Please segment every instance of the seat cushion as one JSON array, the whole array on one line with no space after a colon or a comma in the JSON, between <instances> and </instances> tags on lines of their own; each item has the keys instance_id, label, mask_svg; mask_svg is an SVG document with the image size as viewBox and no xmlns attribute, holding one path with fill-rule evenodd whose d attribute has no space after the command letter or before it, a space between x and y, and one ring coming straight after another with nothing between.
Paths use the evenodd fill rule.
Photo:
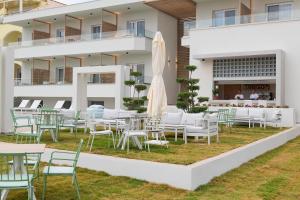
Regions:
<instances>
[{"instance_id":1,"label":"seat cushion","mask_svg":"<svg viewBox=\"0 0 300 200\"><path fill-rule=\"evenodd\" d=\"M249 117L249 109L247 108L238 108L236 112L236 118L242 118Z\"/></svg>"},{"instance_id":2,"label":"seat cushion","mask_svg":"<svg viewBox=\"0 0 300 200\"><path fill-rule=\"evenodd\" d=\"M12 176L14 175L4 175L2 176L2 180L0 182L0 188L4 189L17 188L21 188L28 187L28 179L27 179L29 176L29 181L32 181L33 177L32 173L31 175L30 173L27 178L27 175L20 175L16 175L15 178ZM18 180L16 181L6 181L9 180L14 180L12 179ZM22 179L22 182L21 180Z\"/></svg>"},{"instance_id":3,"label":"seat cushion","mask_svg":"<svg viewBox=\"0 0 300 200\"><path fill-rule=\"evenodd\" d=\"M54 166L50 166L50 169L48 173L48 170L49 166L46 166L43 171L43 174L55 175L66 174L66 175L71 174L69 175L73 174L74 168L72 167L66 167Z\"/></svg>"},{"instance_id":4,"label":"seat cushion","mask_svg":"<svg viewBox=\"0 0 300 200\"><path fill-rule=\"evenodd\" d=\"M182 117L181 124L184 125L196 125L196 122L203 118L204 114L205 113L184 113Z\"/></svg>"},{"instance_id":5,"label":"seat cushion","mask_svg":"<svg viewBox=\"0 0 300 200\"><path fill-rule=\"evenodd\" d=\"M260 118L260 119L264 118L265 114L265 113L264 109L258 108L256 109L249 109L249 116L253 118Z\"/></svg>"},{"instance_id":6,"label":"seat cushion","mask_svg":"<svg viewBox=\"0 0 300 200\"><path fill-rule=\"evenodd\" d=\"M130 137L131 136L146 136L147 135L146 131L126 131L125 134Z\"/></svg>"},{"instance_id":7,"label":"seat cushion","mask_svg":"<svg viewBox=\"0 0 300 200\"><path fill-rule=\"evenodd\" d=\"M166 113L163 118L162 121L164 124L177 125L181 123L183 113L181 112L177 112L179 113Z\"/></svg>"},{"instance_id":8,"label":"seat cushion","mask_svg":"<svg viewBox=\"0 0 300 200\"><path fill-rule=\"evenodd\" d=\"M192 126L188 125L187 127L186 125L186 132L196 133L201 132L201 133L205 132L205 129L207 133L207 129L203 128L205 127L196 126Z\"/></svg>"},{"instance_id":9,"label":"seat cushion","mask_svg":"<svg viewBox=\"0 0 300 200\"><path fill-rule=\"evenodd\" d=\"M105 130L101 131L91 131L90 134L93 135L109 135L113 133L112 131L108 130Z\"/></svg>"},{"instance_id":10,"label":"seat cushion","mask_svg":"<svg viewBox=\"0 0 300 200\"><path fill-rule=\"evenodd\" d=\"M114 109L106 109L105 107L103 114L103 119L113 119L118 118L119 114L119 111Z\"/></svg>"}]
</instances>

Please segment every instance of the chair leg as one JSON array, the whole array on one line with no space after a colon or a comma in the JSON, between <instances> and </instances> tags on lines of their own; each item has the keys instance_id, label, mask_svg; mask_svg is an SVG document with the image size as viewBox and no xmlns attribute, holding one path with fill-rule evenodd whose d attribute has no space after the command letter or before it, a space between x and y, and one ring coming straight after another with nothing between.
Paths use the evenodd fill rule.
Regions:
<instances>
[{"instance_id":1,"label":"chair leg","mask_svg":"<svg viewBox=\"0 0 300 200\"><path fill-rule=\"evenodd\" d=\"M113 133L111 133L113 144L114 149L116 149L116 145L115 138Z\"/></svg>"},{"instance_id":2,"label":"chair leg","mask_svg":"<svg viewBox=\"0 0 300 200\"><path fill-rule=\"evenodd\" d=\"M44 179L43 183L43 187L42 200L46 199L45 198L47 183L47 175L44 174L44 176L43 181Z\"/></svg>"},{"instance_id":3,"label":"chair leg","mask_svg":"<svg viewBox=\"0 0 300 200\"><path fill-rule=\"evenodd\" d=\"M178 130L176 128L175 130L175 142L177 142L178 134Z\"/></svg>"},{"instance_id":4,"label":"chair leg","mask_svg":"<svg viewBox=\"0 0 300 200\"><path fill-rule=\"evenodd\" d=\"M208 135L208 144L209 146L211 142L210 139L210 135Z\"/></svg>"},{"instance_id":5,"label":"chair leg","mask_svg":"<svg viewBox=\"0 0 300 200\"><path fill-rule=\"evenodd\" d=\"M127 153L129 153L129 149L130 141L130 137L128 137L127 140Z\"/></svg>"},{"instance_id":6,"label":"chair leg","mask_svg":"<svg viewBox=\"0 0 300 200\"><path fill-rule=\"evenodd\" d=\"M90 146L90 150L89 151L91 152L94 141L95 135L94 136L93 134L92 139Z\"/></svg>"},{"instance_id":7,"label":"chair leg","mask_svg":"<svg viewBox=\"0 0 300 200\"><path fill-rule=\"evenodd\" d=\"M87 144L87 149L89 147L91 136L91 135L90 133Z\"/></svg>"},{"instance_id":8,"label":"chair leg","mask_svg":"<svg viewBox=\"0 0 300 200\"><path fill-rule=\"evenodd\" d=\"M80 193L79 186L76 174L74 176L74 184L76 189L77 195L78 200L80 200Z\"/></svg>"}]
</instances>

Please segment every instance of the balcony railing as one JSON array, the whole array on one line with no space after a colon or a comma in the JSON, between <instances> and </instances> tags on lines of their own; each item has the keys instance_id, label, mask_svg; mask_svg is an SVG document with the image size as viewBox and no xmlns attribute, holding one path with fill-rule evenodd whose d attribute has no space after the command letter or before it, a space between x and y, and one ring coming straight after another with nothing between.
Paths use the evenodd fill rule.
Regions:
<instances>
[{"instance_id":1,"label":"balcony railing","mask_svg":"<svg viewBox=\"0 0 300 200\"><path fill-rule=\"evenodd\" d=\"M46 39L34 40L23 41L11 43L9 43L9 46L25 47L36 46L48 45L55 44L59 44L76 42L89 41L96 41L110 39L128 38L132 37L139 38L147 38L152 39L154 36L154 32L147 30L143 32L139 33L133 33L127 30L119 30L117 31L108 32L104 32L93 34L86 34L76 35L61 37L54 37Z\"/></svg>"},{"instance_id":2,"label":"balcony railing","mask_svg":"<svg viewBox=\"0 0 300 200\"><path fill-rule=\"evenodd\" d=\"M188 36L189 35L191 30L198 29L217 28L231 26L235 26L249 24L267 23L282 22L287 21L300 20L300 10L294 10L290 11L271 12L267 13L259 13L250 15L236 16L219 18L215 18L205 19L199 20L195 23L190 26L185 26L184 32L184 36Z\"/></svg>"},{"instance_id":3,"label":"balcony railing","mask_svg":"<svg viewBox=\"0 0 300 200\"><path fill-rule=\"evenodd\" d=\"M37 86L41 85L43 86L52 85L59 86L70 85L73 83L62 81L52 81L46 80L42 78L34 78L34 80L30 79L22 78L15 78L14 81L14 85L17 86ZM115 84L115 81L111 81L103 79L100 78L95 80L96 79L90 78L92 79L88 80L88 84ZM151 84L152 78L153 77L147 76L142 76L138 81L139 84Z\"/></svg>"}]
</instances>

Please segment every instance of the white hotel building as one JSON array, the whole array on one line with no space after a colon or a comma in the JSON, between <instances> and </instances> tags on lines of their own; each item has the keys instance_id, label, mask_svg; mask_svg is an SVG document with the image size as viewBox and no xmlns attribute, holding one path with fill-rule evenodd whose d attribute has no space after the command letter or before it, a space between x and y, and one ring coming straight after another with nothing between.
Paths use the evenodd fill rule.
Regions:
<instances>
[{"instance_id":1,"label":"white hotel building","mask_svg":"<svg viewBox=\"0 0 300 200\"><path fill-rule=\"evenodd\" d=\"M87 96L89 104L98 103L110 108L121 108L123 103L122 99L126 94L126 88L123 81L128 79L130 70L137 70L143 74L139 81L150 85L152 78L152 42L155 32L161 31L166 43L167 57L164 75L165 82L170 104L175 104L177 88L176 79L177 75L176 66L177 42L177 19L145 4L142 0L100 0L85 3L16 14L4 17L3 23L18 25L23 28L22 41L16 44L10 44L13 54L13 59L22 63L21 67L15 69L14 78L14 89L15 105L18 105L21 99L41 99L45 105L52 106L59 100L69 101L69 107L75 94L73 87L80 82L80 76L84 76L87 83ZM78 96L84 96L85 90L81 84L78 89ZM78 74L78 82L76 76Z\"/></svg>"},{"instance_id":2,"label":"white hotel building","mask_svg":"<svg viewBox=\"0 0 300 200\"><path fill-rule=\"evenodd\" d=\"M122 108L122 98L126 92L123 83L132 67L140 71L145 75L140 81L150 83L152 74L151 69L151 43L153 35L156 31L161 31L166 42L167 57L164 75L169 104L175 104L178 87L176 80L176 76L186 76L183 66L187 64L197 65L197 69L193 76L200 79L200 96L207 96L213 99L213 90L217 88L219 92L219 100L231 100L239 90L248 98L252 90L258 92L262 98L271 103L278 105L287 105L300 111L300 86L299 82L300 72L300 8L300 0L153 0L100 0L85 3L5 16L2 23L15 24L23 27L23 34L22 41L17 46L7 49L13 53L12 59L9 53L4 62L13 68L13 60L22 61L19 77L15 72L15 84L13 92L16 99L42 99L46 105L52 105L59 99L71 100L80 99L80 88L76 87L84 75L84 81L90 83L82 92L87 93L88 101L102 103L107 107ZM296 119L300 123L300 116Z\"/></svg>"}]
</instances>

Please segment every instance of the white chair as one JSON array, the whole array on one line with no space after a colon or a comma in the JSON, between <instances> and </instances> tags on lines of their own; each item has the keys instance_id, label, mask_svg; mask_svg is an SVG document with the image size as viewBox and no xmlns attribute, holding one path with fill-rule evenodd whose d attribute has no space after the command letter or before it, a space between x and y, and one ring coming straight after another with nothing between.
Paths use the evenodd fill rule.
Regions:
<instances>
[{"instance_id":1,"label":"white chair","mask_svg":"<svg viewBox=\"0 0 300 200\"><path fill-rule=\"evenodd\" d=\"M280 109L275 109L272 111L268 112L267 116L267 120L266 120L268 124L272 125L274 127L278 127L278 125L281 129L282 127L282 113Z\"/></svg>"},{"instance_id":2,"label":"white chair","mask_svg":"<svg viewBox=\"0 0 300 200\"><path fill-rule=\"evenodd\" d=\"M264 109L260 108L250 108L249 111L249 117L252 118L253 128L255 124L255 123L259 123L260 125L260 127L262 127L266 128L266 114Z\"/></svg>"},{"instance_id":3,"label":"white chair","mask_svg":"<svg viewBox=\"0 0 300 200\"><path fill-rule=\"evenodd\" d=\"M237 108L236 112L236 116L234 120L235 122L240 123L248 123L249 128L251 128L251 124L253 120L249 115L249 108Z\"/></svg>"},{"instance_id":4,"label":"white chair","mask_svg":"<svg viewBox=\"0 0 300 200\"><path fill-rule=\"evenodd\" d=\"M144 120L144 130L147 131L148 135L148 137L153 137L145 142L146 145L148 145L148 152L150 152L150 148L149 145L164 146L167 148L169 143L166 138L164 132L164 128L163 130L160 126L160 120L156 119L149 118Z\"/></svg>"},{"instance_id":5,"label":"white chair","mask_svg":"<svg viewBox=\"0 0 300 200\"><path fill-rule=\"evenodd\" d=\"M61 110L62 109L65 102L65 100L61 100L57 101L54 107L55 110Z\"/></svg>"},{"instance_id":6,"label":"white chair","mask_svg":"<svg viewBox=\"0 0 300 200\"><path fill-rule=\"evenodd\" d=\"M188 136L199 137L207 137L208 139L208 144L210 145L212 136L216 136L218 144L219 142L218 123L218 118L215 116L209 116L208 118L204 119L202 119L202 123L197 123L194 125L187 125L184 130L185 142L186 145L188 143L187 138ZM199 122L201 122L200 120Z\"/></svg>"},{"instance_id":7,"label":"white chair","mask_svg":"<svg viewBox=\"0 0 300 200\"><path fill-rule=\"evenodd\" d=\"M143 148L141 142L139 141L139 137L140 138L144 139L144 142L147 141L148 141L148 136L147 131L143 130L140 129L141 124L141 119L135 118L131 118L129 123L127 126L125 132L124 130L122 136L120 139L118 146L122 145L121 149L124 150L127 143L127 152L129 152L130 140L131 139L134 145L135 144L140 149L142 149ZM144 146L148 145L148 150L150 149L149 144L143 143L146 145Z\"/></svg>"},{"instance_id":8,"label":"white chair","mask_svg":"<svg viewBox=\"0 0 300 200\"><path fill-rule=\"evenodd\" d=\"M111 130L110 125L109 128L105 130L99 131L96 130L96 124L92 123L88 123L88 125L90 129L90 135L88 140L87 147L89 147L89 151L93 150L92 149L95 137L96 136L105 136L107 135L112 137L113 145L114 148L116 148L116 145L114 135L112 131ZM109 144L110 146L110 143Z\"/></svg>"}]
</instances>

